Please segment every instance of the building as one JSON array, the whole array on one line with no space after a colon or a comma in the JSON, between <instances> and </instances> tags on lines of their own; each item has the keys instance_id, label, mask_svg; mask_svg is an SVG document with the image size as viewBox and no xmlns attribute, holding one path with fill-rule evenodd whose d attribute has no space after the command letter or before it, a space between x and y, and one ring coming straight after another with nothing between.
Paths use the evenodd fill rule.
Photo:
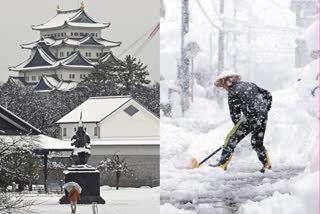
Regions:
<instances>
[{"instance_id":1,"label":"building","mask_svg":"<svg viewBox=\"0 0 320 214\"><path fill-rule=\"evenodd\" d=\"M48 185L53 181L60 181L63 172L57 173L56 178L48 178L48 155L52 152L64 152L70 154L73 149L70 144L70 143L44 135L41 131L30 124L5 108L0 105L0 137L1 148L5 150L5 147L1 147L8 143L11 147L14 143L15 145L28 144L32 147L33 151L42 157L38 162L43 161L44 168L43 169L43 175L41 174L39 175L39 179L35 184L43 184L44 188L44 191L48 192ZM60 160L60 156L59 158L53 158L56 160Z\"/></svg>"},{"instance_id":2,"label":"building","mask_svg":"<svg viewBox=\"0 0 320 214\"><path fill-rule=\"evenodd\" d=\"M82 104L59 120L57 122L61 129L61 139L65 141L69 141L77 129L81 115L83 125L86 132L91 138L91 156L88 162L96 167L104 157L110 157L117 153L121 158L125 158L128 165L133 171L133 176L127 177L122 177L120 183L123 186L155 186L159 185L159 127L159 118L132 98L125 96L117 96L115 97L94 97L90 98ZM101 183L105 185L114 185L115 180L111 174L101 174Z\"/></svg>"},{"instance_id":3,"label":"building","mask_svg":"<svg viewBox=\"0 0 320 214\"><path fill-rule=\"evenodd\" d=\"M26 85L36 85L39 81L43 81L44 75L54 75L58 82L72 81L77 83L82 81L93 69L93 66L99 61L106 62L119 60L112 53L112 49L121 45L121 42L115 42L102 38L102 30L109 27L111 23L100 23L96 21L87 14L82 3L80 8L75 10L62 11L58 7L56 16L44 24L36 25L31 26L33 30L39 31L40 35L40 40L26 44L22 44L21 47L31 51L30 58L16 66L8 68L12 71L16 71L18 75L14 80ZM59 87L55 89L60 90Z\"/></svg>"}]
</instances>

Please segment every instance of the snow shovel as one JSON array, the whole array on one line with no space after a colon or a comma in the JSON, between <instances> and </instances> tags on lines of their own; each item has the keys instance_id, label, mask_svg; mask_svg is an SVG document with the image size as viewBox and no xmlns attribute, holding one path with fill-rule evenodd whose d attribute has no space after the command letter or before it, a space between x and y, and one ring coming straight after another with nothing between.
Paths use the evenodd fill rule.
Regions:
<instances>
[{"instance_id":1,"label":"snow shovel","mask_svg":"<svg viewBox=\"0 0 320 214\"><path fill-rule=\"evenodd\" d=\"M220 147L212 153L207 157L204 159L199 163L198 162L194 157L192 160L192 168L197 168L201 166L199 165L201 165L214 155L222 149L222 147Z\"/></svg>"}]
</instances>

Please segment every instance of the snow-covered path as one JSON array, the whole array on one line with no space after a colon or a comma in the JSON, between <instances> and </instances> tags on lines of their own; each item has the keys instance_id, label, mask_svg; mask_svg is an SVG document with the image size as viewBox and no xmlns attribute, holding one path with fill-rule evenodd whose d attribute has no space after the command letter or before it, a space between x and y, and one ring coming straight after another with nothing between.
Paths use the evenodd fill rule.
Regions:
<instances>
[{"instance_id":1,"label":"snow-covered path","mask_svg":"<svg viewBox=\"0 0 320 214\"><path fill-rule=\"evenodd\" d=\"M159 214L159 187L155 188L124 188L117 190L113 188L108 187L104 186L105 187L101 187L101 195L105 200L107 204L101 205L103 204L98 205L98 214L135 214L137 213L142 214ZM71 213L70 205L60 205L58 201L61 195L27 195L27 198L36 200L37 205L31 209L37 213L44 214L67 214ZM93 213L92 209L92 205L85 205L81 204L77 206L77 214L89 214Z\"/></svg>"},{"instance_id":2,"label":"snow-covered path","mask_svg":"<svg viewBox=\"0 0 320 214\"><path fill-rule=\"evenodd\" d=\"M256 201L260 201L273 195L275 191L282 193L287 193L286 189L282 187L281 183L285 182L285 179L289 179L297 175L302 172L303 168L297 167L287 167L274 169L263 174L256 171L248 170L243 173L244 169L231 169L224 173L221 169L214 169L205 165L202 169L188 169L168 172L161 177L168 180L162 180L163 183L166 183L173 179L178 183L169 189L162 187L161 198L161 204L163 205L170 204L179 209L193 211L196 213L203 213L205 209L209 212L213 208L217 214L229 214L237 212L241 204L244 204L247 200ZM191 192L178 189L187 184L191 190ZM188 180L185 184L181 185L186 181L184 180Z\"/></svg>"}]
</instances>

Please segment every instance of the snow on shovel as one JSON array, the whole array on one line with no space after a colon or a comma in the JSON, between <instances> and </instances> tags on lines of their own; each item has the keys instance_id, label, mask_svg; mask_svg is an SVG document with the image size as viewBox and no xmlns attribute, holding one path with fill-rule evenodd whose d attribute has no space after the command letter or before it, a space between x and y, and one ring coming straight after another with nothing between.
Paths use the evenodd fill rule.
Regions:
<instances>
[{"instance_id":1,"label":"snow on shovel","mask_svg":"<svg viewBox=\"0 0 320 214\"><path fill-rule=\"evenodd\" d=\"M65 189L69 192L70 192L73 186L74 186L79 193L81 193L82 189L78 183L71 181L73 182L69 182L65 184L64 183L64 187L63 185L64 189Z\"/></svg>"},{"instance_id":2,"label":"snow on shovel","mask_svg":"<svg viewBox=\"0 0 320 214\"><path fill-rule=\"evenodd\" d=\"M204 159L199 163L198 162L196 159L197 158L192 158L192 168L197 168L201 166L199 165L201 165L214 155L222 149L222 147L220 147L212 153L207 157Z\"/></svg>"}]
</instances>

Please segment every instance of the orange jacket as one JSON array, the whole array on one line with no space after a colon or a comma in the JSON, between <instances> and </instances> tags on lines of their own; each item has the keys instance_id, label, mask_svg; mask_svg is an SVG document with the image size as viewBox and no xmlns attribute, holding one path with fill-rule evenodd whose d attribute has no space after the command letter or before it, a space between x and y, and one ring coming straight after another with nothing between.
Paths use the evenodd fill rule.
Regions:
<instances>
[{"instance_id":1,"label":"orange jacket","mask_svg":"<svg viewBox=\"0 0 320 214\"><path fill-rule=\"evenodd\" d=\"M73 187L69 193L69 197L68 195L70 201L76 201L80 200L80 195L78 191L74 188Z\"/></svg>"}]
</instances>

